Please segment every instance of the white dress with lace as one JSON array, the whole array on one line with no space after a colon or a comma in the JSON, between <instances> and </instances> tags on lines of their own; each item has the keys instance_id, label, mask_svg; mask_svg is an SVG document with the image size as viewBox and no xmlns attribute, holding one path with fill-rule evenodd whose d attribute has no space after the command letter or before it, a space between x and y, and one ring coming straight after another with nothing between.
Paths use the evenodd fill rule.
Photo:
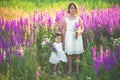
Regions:
<instances>
[{"instance_id":1,"label":"white dress with lace","mask_svg":"<svg viewBox=\"0 0 120 80\"><path fill-rule=\"evenodd\" d=\"M63 51L62 47L62 43L61 42L59 43L54 42L54 44L53 44L57 51L57 53L55 52L51 52L50 58L49 61L50 63L55 64L60 63L60 61L65 62L67 62L67 58L64 51Z\"/></svg>"},{"instance_id":2,"label":"white dress with lace","mask_svg":"<svg viewBox=\"0 0 120 80\"><path fill-rule=\"evenodd\" d=\"M84 52L83 43L82 38L82 34L81 36L80 34L76 40L75 33L75 23L78 23L80 19L78 16L75 20L71 20L67 17L65 18L66 24L66 29L65 42L65 53L67 53L67 55L78 54L82 54L80 53Z\"/></svg>"}]
</instances>

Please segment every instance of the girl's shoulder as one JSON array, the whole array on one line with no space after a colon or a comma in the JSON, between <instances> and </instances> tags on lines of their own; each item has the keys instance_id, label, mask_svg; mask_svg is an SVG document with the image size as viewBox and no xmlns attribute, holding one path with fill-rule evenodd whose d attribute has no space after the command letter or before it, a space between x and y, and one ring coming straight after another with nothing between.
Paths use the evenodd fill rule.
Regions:
<instances>
[{"instance_id":1,"label":"girl's shoulder","mask_svg":"<svg viewBox=\"0 0 120 80\"><path fill-rule=\"evenodd\" d=\"M76 15L76 19L80 19L79 20L81 19L79 15Z\"/></svg>"},{"instance_id":2,"label":"girl's shoulder","mask_svg":"<svg viewBox=\"0 0 120 80\"><path fill-rule=\"evenodd\" d=\"M62 21L64 22L62 23L66 23L67 18L68 17L64 16Z\"/></svg>"},{"instance_id":3,"label":"girl's shoulder","mask_svg":"<svg viewBox=\"0 0 120 80\"><path fill-rule=\"evenodd\" d=\"M68 16L65 16L64 19L65 22L68 18Z\"/></svg>"},{"instance_id":4,"label":"girl's shoulder","mask_svg":"<svg viewBox=\"0 0 120 80\"><path fill-rule=\"evenodd\" d=\"M58 43L55 42L54 44L55 46L59 46L62 45L62 42Z\"/></svg>"},{"instance_id":5,"label":"girl's shoulder","mask_svg":"<svg viewBox=\"0 0 120 80\"><path fill-rule=\"evenodd\" d=\"M67 19L71 18L70 17L70 15L68 15L64 18Z\"/></svg>"},{"instance_id":6,"label":"girl's shoulder","mask_svg":"<svg viewBox=\"0 0 120 80\"><path fill-rule=\"evenodd\" d=\"M65 19L69 19L68 20L70 19L70 15L68 14L69 15L65 16Z\"/></svg>"},{"instance_id":7,"label":"girl's shoulder","mask_svg":"<svg viewBox=\"0 0 120 80\"><path fill-rule=\"evenodd\" d=\"M67 14L66 19L72 21L81 19L80 18L77 14L74 19L70 19L70 15L68 15Z\"/></svg>"}]
</instances>

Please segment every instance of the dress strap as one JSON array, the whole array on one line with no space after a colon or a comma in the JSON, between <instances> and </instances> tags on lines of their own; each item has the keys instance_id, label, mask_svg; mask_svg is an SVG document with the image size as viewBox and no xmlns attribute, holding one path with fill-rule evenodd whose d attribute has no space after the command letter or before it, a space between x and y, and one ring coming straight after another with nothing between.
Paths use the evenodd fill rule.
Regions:
<instances>
[{"instance_id":1,"label":"dress strap","mask_svg":"<svg viewBox=\"0 0 120 80\"><path fill-rule=\"evenodd\" d=\"M80 19L80 17L78 15L77 18L78 22Z\"/></svg>"},{"instance_id":2,"label":"dress strap","mask_svg":"<svg viewBox=\"0 0 120 80\"><path fill-rule=\"evenodd\" d=\"M65 22L67 22L68 18L66 16L65 18Z\"/></svg>"}]
</instances>

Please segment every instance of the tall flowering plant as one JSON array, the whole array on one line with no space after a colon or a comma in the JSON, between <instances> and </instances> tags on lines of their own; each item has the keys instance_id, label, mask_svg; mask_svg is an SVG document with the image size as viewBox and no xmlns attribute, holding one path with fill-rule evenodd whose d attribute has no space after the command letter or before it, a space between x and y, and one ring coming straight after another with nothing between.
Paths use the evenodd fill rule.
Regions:
<instances>
[{"instance_id":1,"label":"tall flowering plant","mask_svg":"<svg viewBox=\"0 0 120 80\"><path fill-rule=\"evenodd\" d=\"M40 80L39 76L40 77L41 76L40 72L40 68L39 66L36 72L36 76L37 80Z\"/></svg>"}]
</instances>

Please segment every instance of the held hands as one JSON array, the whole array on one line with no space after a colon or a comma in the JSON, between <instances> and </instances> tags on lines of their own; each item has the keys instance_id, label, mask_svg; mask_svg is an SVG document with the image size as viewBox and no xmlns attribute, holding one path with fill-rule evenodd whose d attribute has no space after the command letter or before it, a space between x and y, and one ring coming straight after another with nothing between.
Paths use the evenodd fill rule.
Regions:
<instances>
[{"instance_id":1,"label":"held hands","mask_svg":"<svg viewBox=\"0 0 120 80\"><path fill-rule=\"evenodd\" d=\"M63 40L62 47L64 51L65 46L65 42Z\"/></svg>"},{"instance_id":2,"label":"held hands","mask_svg":"<svg viewBox=\"0 0 120 80\"><path fill-rule=\"evenodd\" d=\"M79 29L78 31L78 35L82 34L83 33L83 29Z\"/></svg>"}]
</instances>

